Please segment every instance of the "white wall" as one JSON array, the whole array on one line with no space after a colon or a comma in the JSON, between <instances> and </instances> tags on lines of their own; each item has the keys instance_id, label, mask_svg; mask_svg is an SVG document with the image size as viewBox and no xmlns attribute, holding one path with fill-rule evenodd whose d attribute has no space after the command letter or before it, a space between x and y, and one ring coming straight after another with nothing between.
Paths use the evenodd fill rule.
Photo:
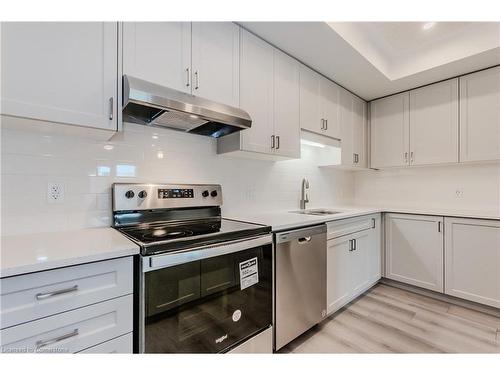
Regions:
<instances>
[{"instance_id":1,"label":"white wall","mask_svg":"<svg viewBox=\"0 0 500 375\"><path fill-rule=\"evenodd\" d=\"M3 129L1 135L1 171L2 235L111 225L110 189L112 182L147 182L220 183L223 188L223 215L228 216L241 212L297 209L300 196L300 182L303 177L308 177L311 185L309 196L311 206L339 205L353 203L353 173L349 172L317 168L318 153L313 147L303 146L303 159L277 162L235 158L216 154L216 141L210 138L161 129L125 124L125 132L119 133L109 142L99 142L73 136L54 135ZM65 202L49 205L47 198L47 186L50 181L63 184L65 192ZM107 150L106 145L114 147Z\"/></svg>"},{"instance_id":2,"label":"white wall","mask_svg":"<svg viewBox=\"0 0 500 375\"><path fill-rule=\"evenodd\" d=\"M478 164L423 167L378 171L372 171L356 172L355 177L355 204L362 205L372 205L399 208L413 208L483 210L487 212L500 212L500 164Z\"/></svg>"}]
</instances>

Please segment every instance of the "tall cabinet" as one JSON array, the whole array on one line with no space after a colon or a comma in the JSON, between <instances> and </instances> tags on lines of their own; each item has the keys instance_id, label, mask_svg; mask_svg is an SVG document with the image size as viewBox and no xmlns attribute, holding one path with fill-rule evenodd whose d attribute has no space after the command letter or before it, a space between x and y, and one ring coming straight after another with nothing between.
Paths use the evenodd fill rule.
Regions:
<instances>
[{"instance_id":1,"label":"tall cabinet","mask_svg":"<svg viewBox=\"0 0 500 375\"><path fill-rule=\"evenodd\" d=\"M118 91L118 24L114 22L78 22L74 23L52 22L3 22L1 26L1 114L14 117L114 131L118 129Z\"/></svg>"},{"instance_id":2,"label":"tall cabinet","mask_svg":"<svg viewBox=\"0 0 500 375\"><path fill-rule=\"evenodd\" d=\"M361 99L352 94L345 89L341 89L340 98L340 115L341 137L341 162L343 167L363 168L367 168L366 135L367 137L367 104Z\"/></svg>"}]
</instances>

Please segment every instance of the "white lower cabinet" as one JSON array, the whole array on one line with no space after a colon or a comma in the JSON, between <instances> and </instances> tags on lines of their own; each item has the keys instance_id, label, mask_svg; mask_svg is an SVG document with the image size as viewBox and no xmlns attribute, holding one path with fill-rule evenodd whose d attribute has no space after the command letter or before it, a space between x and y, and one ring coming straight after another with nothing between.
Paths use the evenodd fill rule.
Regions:
<instances>
[{"instance_id":1,"label":"white lower cabinet","mask_svg":"<svg viewBox=\"0 0 500 375\"><path fill-rule=\"evenodd\" d=\"M373 215L328 223L327 266L327 313L330 314L336 311L358 296L369 288L380 279L381 275L380 219L380 215Z\"/></svg>"},{"instance_id":2,"label":"white lower cabinet","mask_svg":"<svg viewBox=\"0 0 500 375\"><path fill-rule=\"evenodd\" d=\"M443 217L418 215L400 214L389 213L385 217L385 235L386 277L398 281L439 292L443 292Z\"/></svg>"},{"instance_id":3,"label":"white lower cabinet","mask_svg":"<svg viewBox=\"0 0 500 375\"><path fill-rule=\"evenodd\" d=\"M500 308L500 221L457 218L446 217L445 222L445 293L457 297L495 307Z\"/></svg>"},{"instance_id":4,"label":"white lower cabinet","mask_svg":"<svg viewBox=\"0 0 500 375\"><path fill-rule=\"evenodd\" d=\"M129 333L116 338L83 350L77 353L92 354L112 354L121 353L119 354L133 353L133 334Z\"/></svg>"},{"instance_id":5,"label":"white lower cabinet","mask_svg":"<svg viewBox=\"0 0 500 375\"><path fill-rule=\"evenodd\" d=\"M2 352L26 352L75 353L93 347L92 352L99 352L99 347L106 352L110 352L111 340L121 337L120 344L114 343L116 351L131 352L133 324L133 276L132 257L114 259L16 276L1 278L0 305L0 347Z\"/></svg>"}]
</instances>

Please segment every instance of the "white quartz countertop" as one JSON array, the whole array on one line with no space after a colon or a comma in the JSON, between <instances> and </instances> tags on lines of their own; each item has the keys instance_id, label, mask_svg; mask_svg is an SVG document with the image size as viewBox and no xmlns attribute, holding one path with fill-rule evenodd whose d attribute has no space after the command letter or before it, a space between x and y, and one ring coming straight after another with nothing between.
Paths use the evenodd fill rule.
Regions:
<instances>
[{"instance_id":1,"label":"white quartz countertop","mask_svg":"<svg viewBox=\"0 0 500 375\"><path fill-rule=\"evenodd\" d=\"M130 256L139 253L139 247L113 228L93 228L69 231L9 236L3 236L1 240L0 263L0 277L6 277L56 268L126 256Z\"/></svg>"},{"instance_id":2,"label":"white quartz countertop","mask_svg":"<svg viewBox=\"0 0 500 375\"><path fill-rule=\"evenodd\" d=\"M227 217L231 219L246 221L271 226L273 231L279 231L308 226L353 217L377 213L387 212L413 214L461 217L481 219L487 219L500 220L500 211L463 210L430 208L431 209L419 208L383 207L338 206L336 207L321 207L320 208L335 211L340 211L340 213L328 215L308 215L283 210L258 213L245 213L229 215ZM319 207L311 207L310 209L314 209Z\"/></svg>"}]
</instances>

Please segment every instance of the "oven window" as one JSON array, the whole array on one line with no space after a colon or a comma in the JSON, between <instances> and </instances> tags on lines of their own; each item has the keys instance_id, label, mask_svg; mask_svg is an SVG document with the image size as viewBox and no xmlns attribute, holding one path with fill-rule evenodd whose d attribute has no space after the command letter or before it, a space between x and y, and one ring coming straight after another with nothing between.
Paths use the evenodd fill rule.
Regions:
<instances>
[{"instance_id":1,"label":"oven window","mask_svg":"<svg viewBox=\"0 0 500 375\"><path fill-rule=\"evenodd\" d=\"M270 326L272 317L272 249L271 244L234 253L197 261L145 273L145 302L146 306L145 329L145 352L156 353L215 353L224 351L250 336Z\"/></svg>"}]
</instances>

